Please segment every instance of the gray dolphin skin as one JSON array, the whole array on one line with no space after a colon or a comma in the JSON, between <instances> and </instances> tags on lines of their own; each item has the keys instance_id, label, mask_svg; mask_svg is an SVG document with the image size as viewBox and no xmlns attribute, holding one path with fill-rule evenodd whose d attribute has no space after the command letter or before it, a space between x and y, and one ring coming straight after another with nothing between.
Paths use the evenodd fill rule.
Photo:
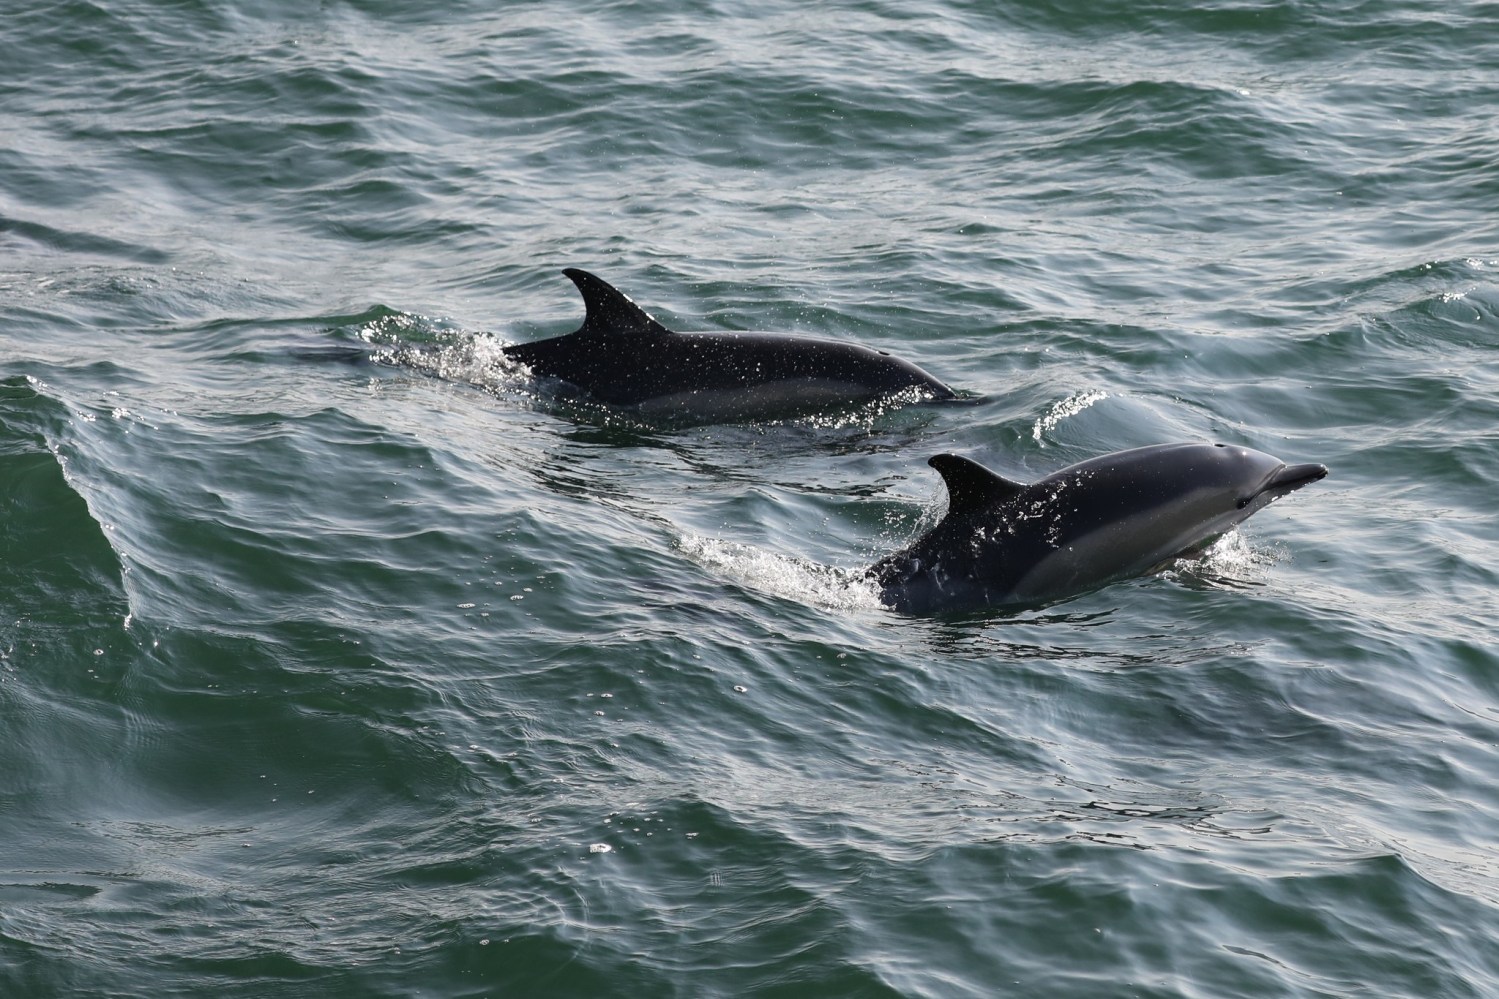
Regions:
<instances>
[{"instance_id":1,"label":"gray dolphin skin","mask_svg":"<svg viewBox=\"0 0 1499 999\"><path fill-rule=\"evenodd\" d=\"M1104 455L1066 467L1029 485L1013 482L964 457L940 454L928 461L942 476L950 499L947 513L937 525L905 549L874 564L867 570L880 587L884 602L899 611L916 614L1043 605L1088 591L1111 581L1142 574L1175 557L1193 554L1274 500L1323 477L1328 469L1320 464L1289 464L1257 450L1220 444L1180 443L1138 448Z\"/></svg>"},{"instance_id":2,"label":"gray dolphin skin","mask_svg":"<svg viewBox=\"0 0 1499 999\"><path fill-rule=\"evenodd\" d=\"M942 400L956 397L951 389L916 366L884 352L835 340L769 333L681 333L667 329L616 288L586 271L570 268L563 271L583 295L586 313L582 327L573 333L532 343L503 348L504 353L540 377L561 380L599 403L628 408L643 415L716 422L791 416L850 406L910 390L912 397Z\"/></svg>"}]
</instances>

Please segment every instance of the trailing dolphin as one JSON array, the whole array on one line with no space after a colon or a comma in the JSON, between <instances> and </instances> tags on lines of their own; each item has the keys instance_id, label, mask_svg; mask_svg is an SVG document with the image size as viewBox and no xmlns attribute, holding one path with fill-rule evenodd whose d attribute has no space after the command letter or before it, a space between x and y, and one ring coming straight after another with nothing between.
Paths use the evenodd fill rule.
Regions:
<instances>
[{"instance_id":1,"label":"trailing dolphin","mask_svg":"<svg viewBox=\"0 0 1499 999\"><path fill-rule=\"evenodd\" d=\"M888 605L908 614L1044 604L1084 592L1115 580L1146 572L1173 558L1194 553L1277 498L1327 475L1322 464L1287 464L1267 453L1221 444L1183 443L1151 446L1108 454L1071 465L1028 485L1011 481L968 459L950 454L935 455L928 463L944 478L950 502L943 520L907 548L883 559L867 569Z\"/></svg>"},{"instance_id":2,"label":"trailing dolphin","mask_svg":"<svg viewBox=\"0 0 1499 999\"><path fill-rule=\"evenodd\" d=\"M614 287L588 272L570 267L562 272L576 284L586 304L584 324L571 334L502 349L504 354L529 368L536 376L563 381L599 403L629 408L648 416L663 416L710 422L790 416L849 406L907 392L914 398L954 399L954 391L916 366L884 352L835 340L769 333L685 333L670 331Z\"/></svg>"}]
</instances>

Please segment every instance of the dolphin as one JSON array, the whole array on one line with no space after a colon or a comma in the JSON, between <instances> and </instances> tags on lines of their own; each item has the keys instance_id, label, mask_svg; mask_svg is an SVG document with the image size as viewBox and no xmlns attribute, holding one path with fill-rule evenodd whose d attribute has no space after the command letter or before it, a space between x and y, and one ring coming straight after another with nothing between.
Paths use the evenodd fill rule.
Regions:
<instances>
[{"instance_id":1,"label":"dolphin","mask_svg":"<svg viewBox=\"0 0 1499 999\"><path fill-rule=\"evenodd\" d=\"M538 377L559 380L597 402L633 410L645 416L685 418L699 422L724 422L800 415L909 393L911 399L955 399L954 391L913 364L885 352L835 340L782 334L725 332L685 333L669 330L613 286L587 271L569 267L562 272L575 283L586 304L584 324L574 333L501 349L508 358L524 365Z\"/></svg>"},{"instance_id":2,"label":"dolphin","mask_svg":"<svg viewBox=\"0 0 1499 999\"><path fill-rule=\"evenodd\" d=\"M928 460L945 482L950 504L942 520L906 548L879 561L867 570L886 604L906 614L1033 606L1071 597L1116 580L1145 573L1174 558L1199 553L1221 535L1279 497L1326 476L1328 469L1320 464L1289 464L1257 450L1224 444L1178 443L1144 447L1103 455L1064 468L1027 485L1006 478L965 457L943 453Z\"/></svg>"}]
</instances>

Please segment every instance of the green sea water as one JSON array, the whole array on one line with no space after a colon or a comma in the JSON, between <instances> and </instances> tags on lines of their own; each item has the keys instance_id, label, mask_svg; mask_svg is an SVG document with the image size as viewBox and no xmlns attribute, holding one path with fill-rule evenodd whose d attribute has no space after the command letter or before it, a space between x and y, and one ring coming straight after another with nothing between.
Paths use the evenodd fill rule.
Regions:
<instances>
[{"instance_id":1,"label":"green sea water","mask_svg":"<svg viewBox=\"0 0 1499 999\"><path fill-rule=\"evenodd\" d=\"M0 18L0 996L410 997L1483 997L1499 995L1499 538L1493 503L1499 475L1499 5L1388 0L1173 3L550 3L64 0ZM1022 481L1113 449L1178 440L1220 440L1331 468L1331 476L1258 514L1202 559L1024 613L910 618L882 608L852 571L903 545L940 513L945 496L927 457L956 451ZM747 425L665 426L554 400L496 364L499 346L574 330L583 313L565 266L598 272L675 329L780 331L852 340L914 360L971 401Z\"/></svg>"}]
</instances>

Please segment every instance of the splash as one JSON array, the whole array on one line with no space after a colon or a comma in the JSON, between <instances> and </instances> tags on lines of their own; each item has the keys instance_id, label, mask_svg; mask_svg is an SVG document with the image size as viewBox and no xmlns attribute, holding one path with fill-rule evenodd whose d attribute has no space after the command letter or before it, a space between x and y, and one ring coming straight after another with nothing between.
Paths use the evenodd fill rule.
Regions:
<instances>
[{"instance_id":1,"label":"splash","mask_svg":"<svg viewBox=\"0 0 1499 999\"><path fill-rule=\"evenodd\" d=\"M926 390L918 386L910 386L892 393L872 399L848 409L831 408L826 412L805 414L779 419L773 418L759 421L765 425L788 424L804 425L826 430L860 429L871 432L892 414L931 401L934 397Z\"/></svg>"},{"instance_id":2,"label":"splash","mask_svg":"<svg viewBox=\"0 0 1499 999\"><path fill-rule=\"evenodd\" d=\"M426 317L396 313L368 322L357 331L358 337L373 346L371 358L378 363L407 368L445 380L473 385L490 390L518 390L529 384L529 371L503 353L505 344L491 333L440 329Z\"/></svg>"},{"instance_id":3,"label":"splash","mask_svg":"<svg viewBox=\"0 0 1499 999\"><path fill-rule=\"evenodd\" d=\"M1249 588L1262 585L1270 568L1283 557L1283 553L1270 549L1258 549L1251 545L1241 531L1234 529L1221 537L1195 557L1176 559L1167 570L1179 576L1184 575L1212 585L1238 589Z\"/></svg>"},{"instance_id":4,"label":"splash","mask_svg":"<svg viewBox=\"0 0 1499 999\"><path fill-rule=\"evenodd\" d=\"M678 547L696 562L747 587L776 596L841 611L867 611L884 609L877 588L871 579L860 571L827 566L802 558L774 553L748 545L687 534L678 538Z\"/></svg>"},{"instance_id":5,"label":"splash","mask_svg":"<svg viewBox=\"0 0 1499 999\"><path fill-rule=\"evenodd\" d=\"M1072 417L1094 404L1109 397L1109 393L1099 390L1090 390L1072 396L1054 404L1038 419L1033 428L1033 439L1039 443L1043 443L1043 435L1053 430L1062 420Z\"/></svg>"}]
</instances>

